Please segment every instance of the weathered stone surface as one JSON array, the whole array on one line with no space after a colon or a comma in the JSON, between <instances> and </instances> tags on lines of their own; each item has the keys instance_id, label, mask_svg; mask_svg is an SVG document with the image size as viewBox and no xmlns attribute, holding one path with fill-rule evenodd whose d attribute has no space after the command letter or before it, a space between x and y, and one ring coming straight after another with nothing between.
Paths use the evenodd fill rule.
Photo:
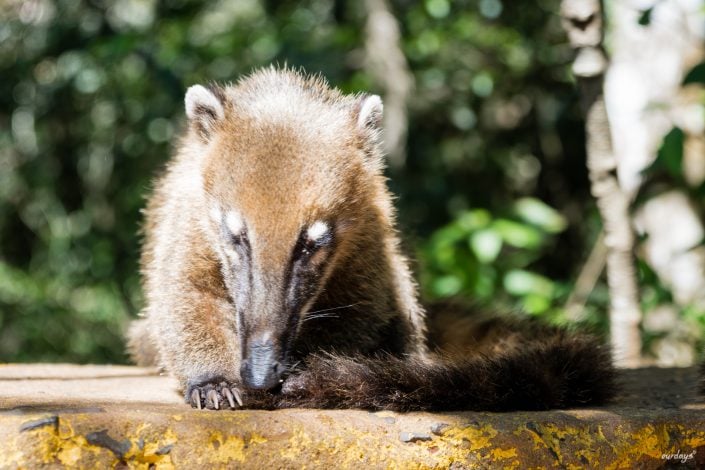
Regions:
<instances>
[{"instance_id":1,"label":"weathered stone surface","mask_svg":"<svg viewBox=\"0 0 705 470\"><path fill-rule=\"evenodd\" d=\"M387 412L303 410L263 411L197 411L185 406L171 378L155 375L155 371L132 367L56 365L0 365L0 468L69 467L92 468L118 467L159 468L475 468L658 468L666 464L681 465L678 459L664 460L664 454L681 454L685 467L705 466L705 403L695 395L696 370L692 369L646 369L624 372L625 391L616 403L605 408L542 412L492 413L464 412L398 414Z\"/></svg>"}]
</instances>

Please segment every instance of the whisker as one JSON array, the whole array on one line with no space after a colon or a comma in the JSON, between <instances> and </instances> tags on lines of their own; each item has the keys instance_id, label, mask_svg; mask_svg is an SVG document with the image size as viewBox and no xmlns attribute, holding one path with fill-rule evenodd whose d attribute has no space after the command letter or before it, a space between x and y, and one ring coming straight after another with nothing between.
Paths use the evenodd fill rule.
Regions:
<instances>
[{"instance_id":1,"label":"whisker","mask_svg":"<svg viewBox=\"0 0 705 470\"><path fill-rule=\"evenodd\" d=\"M310 320L324 318L338 318L338 315L334 313L323 313L321 314L307 315L302 319L302 323Z\"/></svg>"},{"instance_id":2,"label":"whisker","mask_svg":"<svg viewBox=\"0 0 705 470\"><path fill-rule=\"evenodd\" d=\"M314 315L320 313L338 310L340 309L349 308L360 304L362 302L357 302L352 304L341 306L323 309L318 310L311 312L309 312L305 315Z\"/></svg>"},{"instance_id":3,"label":"whisker","mask_svg":"<svg viewBox=\"0 0 705 470\"><path fill-rule=\"evenodd\" d=\"M354 307L362 302L357 302L352 304L324 309L318 310L305 314L301 322L302 323L311 320L325 318L336 318L339 316L332 312L347 308Z\"/></svg>"}]
</instances>

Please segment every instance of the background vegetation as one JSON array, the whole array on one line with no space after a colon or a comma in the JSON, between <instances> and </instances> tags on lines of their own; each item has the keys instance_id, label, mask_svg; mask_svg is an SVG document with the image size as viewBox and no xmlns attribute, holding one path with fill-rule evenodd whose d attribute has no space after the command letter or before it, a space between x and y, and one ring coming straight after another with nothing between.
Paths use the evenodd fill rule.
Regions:
<instances>
[{"instance_id":1,"label":"background vegetation","mask_svg":"<svg viewBox=\"0 0 705 470\"><path fill-rule=\"evenodd\" d=\"M142 305L138 269L140 210L153 175L162 167L183 124L183 93L188 84L231 80L257 67L277 61L319 72L344 91L381 91L364 66L364 3L347 0L201 2L190 0L34 0L0 5L0 341L0 361L125 362L121 332ZM395 0L390 3L401 29L403 50L416 83L410 107L406 164L389 170L391 188L399 195L400 222L410 250L418 253L420 274L427 298L458 296L566 322L564 304L600 229L585 170L584 129L570 66L573 57L560 25L557 0L539 0L530 4L497 0ZM602 280L592 292L584 320L604 332L606 291ZM642 262L640 276L647 293L643 302L656 305L669 295ZM689 308L695 323L705 324L700 309Z\"/></svg>"}]
</instances>

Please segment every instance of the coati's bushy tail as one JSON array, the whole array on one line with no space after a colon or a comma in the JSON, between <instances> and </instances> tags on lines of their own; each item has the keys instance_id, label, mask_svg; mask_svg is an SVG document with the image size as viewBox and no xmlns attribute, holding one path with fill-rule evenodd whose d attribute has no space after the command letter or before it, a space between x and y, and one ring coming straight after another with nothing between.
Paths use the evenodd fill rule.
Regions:
<instances>
[{"instance_id":1,"label":"coati's bushy tail","mask_svg":"<svg viewBox=\"0 0 705 470\"><path fill-rule=\"evenodd\" d=\"M615 374L608 349L603 346L592 336L571 333L558 329L548 338L537 338L505 352L486 352L465 357L438 357L429 361L416 358L401 358L389 356L367 357L345 357L333 355L316 355L309 359L301 375L291 377L285 384L277 407L344 408L378 409L400 411L479 410L497 411L506 410L540 410L603 404L615 394Z\"/></svg>"}]
</instances>

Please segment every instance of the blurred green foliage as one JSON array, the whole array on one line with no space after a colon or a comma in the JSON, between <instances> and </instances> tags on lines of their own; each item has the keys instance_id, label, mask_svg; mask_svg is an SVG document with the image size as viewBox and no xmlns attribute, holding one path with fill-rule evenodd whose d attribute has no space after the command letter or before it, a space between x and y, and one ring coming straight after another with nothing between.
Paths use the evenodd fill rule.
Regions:
<instances>
[{"instance_id":1,"label":"blurred green foliage","mask_svg":"<svg viewBox=\"0 0 705 470\"><path fill-rule=\"evenodd\" d=\"M364 11L362 1L260 1L118 0L112 1L36 0L3 4L0 31L0 233L0 361L57 360L85 362L125 361L121 335L128 319L137 314L141 304L138 269L140 209L152 178L166 160L183 121L182 98L186 86L199 82L232 80L256 67L278 61L321 73L345 91L379 91L364 67ZM410 117L407 164L389 173L394 191L398 193L402 228L422 256L421 268L429 297L457 294L489 301L496 297L514 306L514 299L534 314L550 310L565 289L549 279L569 279L578 266L594 223L584 167L583 132L568 68L572 56L560 29L557 0L542 0L531 7L500 0L391 2L403 33L403 46L416 82ZM557 212L537 200L546 200Z\"/></svg>"},{"instance_id":2,"label":"blurred green foliage","mask_svg":"<svg viewBox=\"0 0 705 470\"><path fill-rule=\"evenodd\" d=\"M258 66L283 62L321 73L342 90L382 92L364 68L364 1L293 1L249 0L206 2L191 0L12 0L0 4L0 328L0 361L125 362L121 332L142 305L138 271L140 210L152 178L164 164L183 123L182 95L189 84L232 80ZM572 56L560 26L557 0L539 0L530 4L497 0L392 0L391 5L402 30L403 47L416 83L409 112L408 156L405 166L390 171L392 189L399 195L401 229L420 258L418 267L427 297L459 296L524 308L528 313L555 318L599 229L585 169L583 125L569 69ZM598 286L593 297L595 309L605 305L604 287Z\"/></svg>"},{"instance_id":3,"label":"blurred green foliage","mask_svg":"<svg viewBox=\"0 0 705 470\"><path fill-rule=\"evenodd\" d=\"M556 282L529 270L530 266L548 253L555 244L554 236L566 228L565 219L553 209L534 198L521 198L513 204L511 212L505 217L493 215L490 211L483 209L473 209L462 212L449 224L435 231L428 243L423 244L421 259L426 263L422 285L426 287L428 297L441 297L462 296L494 304L501 302L504 293L521 300L520 304L523 310L531 314L544 314L553 307L563 290Z\"/></svg>"}]
</instances>

